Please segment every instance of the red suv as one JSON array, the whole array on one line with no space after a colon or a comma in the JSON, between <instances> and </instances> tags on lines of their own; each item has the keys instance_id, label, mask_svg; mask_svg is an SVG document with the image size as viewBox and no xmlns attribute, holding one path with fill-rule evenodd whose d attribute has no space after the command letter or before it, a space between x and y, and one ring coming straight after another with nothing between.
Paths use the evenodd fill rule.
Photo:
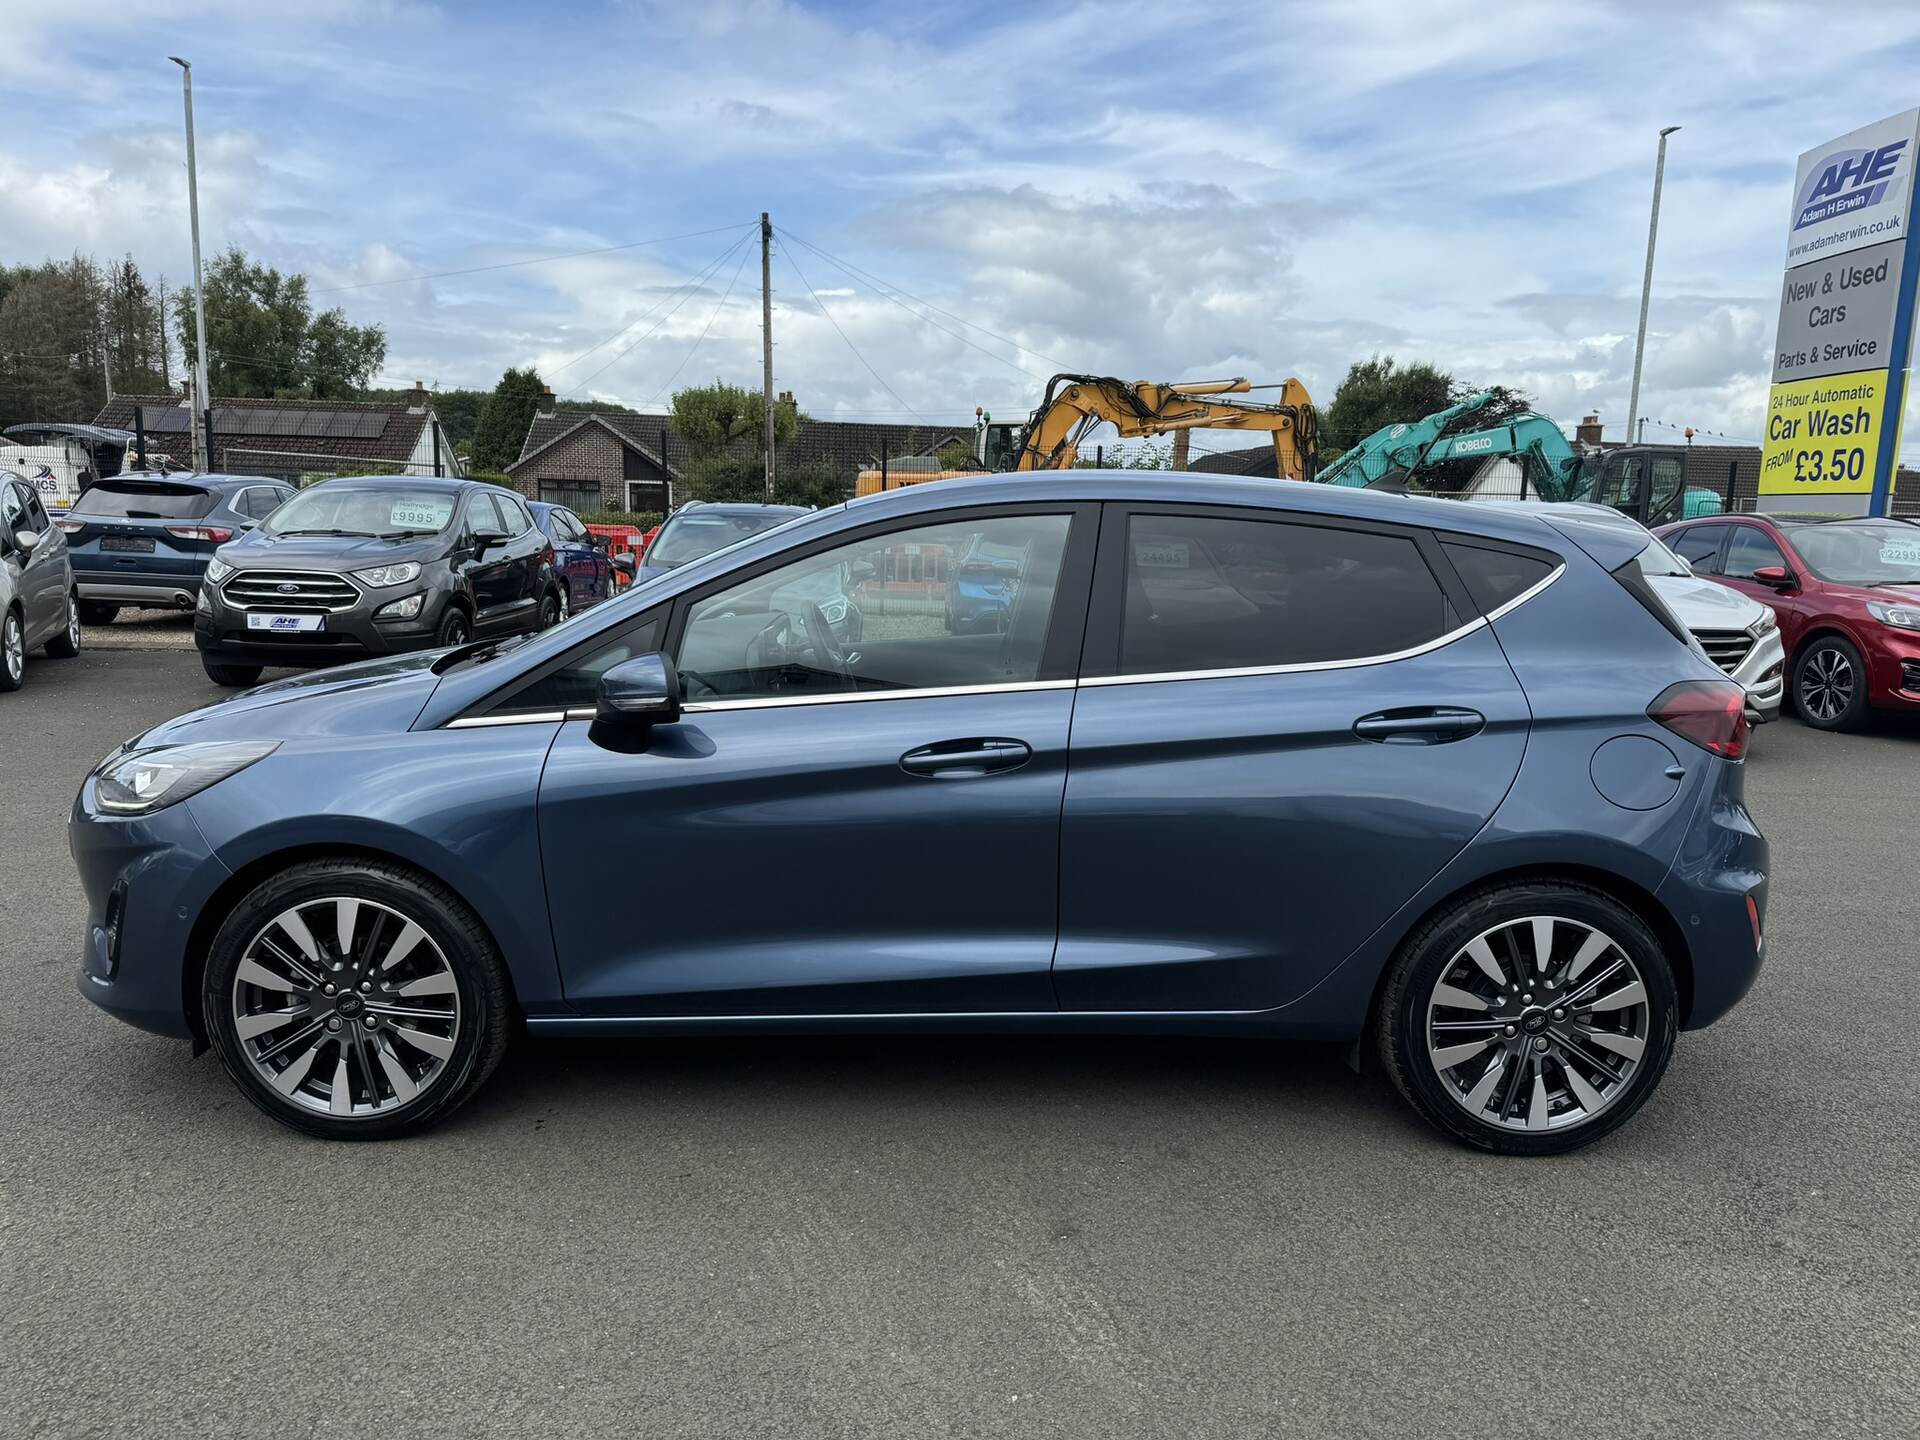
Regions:
<instances>
[{"instance_id":1,"label":"red suv","mask_svg":"<svg viewBox=\"0 0 1920 1440\"><path fill-rule=\"evenodd\" d=\"M1873 709L1920 710L1920 526L1902 519L1827 519L1726 514L1662 527L1657 534L1696 571L1771 605L1777 615L1788 660L1789 694L1803 722L1823 730L1859 730L1870 723Z\"/></svg>"}]
</instances>

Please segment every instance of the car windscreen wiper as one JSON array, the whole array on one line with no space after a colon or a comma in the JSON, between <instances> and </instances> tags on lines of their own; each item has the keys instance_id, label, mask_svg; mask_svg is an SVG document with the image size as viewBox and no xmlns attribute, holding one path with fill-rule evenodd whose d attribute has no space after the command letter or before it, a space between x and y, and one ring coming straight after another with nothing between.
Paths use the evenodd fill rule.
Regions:
<instances>
[{"instance_id":1,"label":"car windscreen wiper","mask_svg":"<svg viewBox=\"0 0 1920 1440\"><path fill-rule=\"evenodd\" d=\"M385 532L380 532L377 537L384 540L402 540L437 534L438 530L428 529L401 529Z\"/></svg>"},{"instance_id":2,"label":"car windscreen wiper","mask_svg":"<svg viewBox=\"0 0 1920 1440\"><path fill-rule=\"evenodd\" d=\"M301 528L277 530L273 533L281 537L298 536L318 536L376 538L374 532L369 532L338 528Z\"/></svg>"}]
</instances>

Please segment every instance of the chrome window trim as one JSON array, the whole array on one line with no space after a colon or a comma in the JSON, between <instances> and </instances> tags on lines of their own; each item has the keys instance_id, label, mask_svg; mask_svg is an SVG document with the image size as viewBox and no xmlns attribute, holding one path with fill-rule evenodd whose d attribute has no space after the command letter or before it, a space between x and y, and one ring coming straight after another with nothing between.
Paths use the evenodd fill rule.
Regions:
<instances>
[{"instance_id":1,"label":"chrome window trim","mask_svg":"<svg viewBox=\"0 0 1920 1440\"><path fill-rule=\"evenodd\" d=\"M784 697L776 696L690 702L682 705L682 714L949 697L974 694L995 694L1064 690L1179 681L1253 677L1361 668L1412 658L1440 649L1506 616L1554 584L1566 571L1564 561L1538 582L1499 607L1421 645L1396 652L1333 661L1305 662L1268 666L1088 677L1070 679ZM479 728L495 725L546 723L594 718L592 707L537 712L457 717L441 728Z\"/></svg>"}]
</instances>

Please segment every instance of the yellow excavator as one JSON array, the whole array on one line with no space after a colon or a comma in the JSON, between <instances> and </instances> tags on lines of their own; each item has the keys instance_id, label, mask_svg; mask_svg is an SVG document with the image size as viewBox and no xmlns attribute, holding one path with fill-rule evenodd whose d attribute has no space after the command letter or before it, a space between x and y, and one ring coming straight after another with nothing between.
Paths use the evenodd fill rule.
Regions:
<instances>
[{"instance_id":1,"label":"yellow excavator","mask_svg":"<svg viewBox=\"0 0 1920 1440\"><path fill-rule=\"evenodd\" d=\"M1016 434L1012 426L982 421L977 457L984 470L1033 471L1073 468L1079 460L1079 444L1100 422L1112 423L1121 438L1144 438L1197 428L1271 433L1278 475L1295 480L1314 481L1319 467L1317 413L1302 382L1291 377L1277 386L1254 387L1246 378L1167 384L1088 375L1058 374L1048 382L1043 400ZM886 472L871 470L859 474L855 493L865 495L880 490L979 472L928 467L917 472L897 463ZM1281 390L1278 403L1226 400L1217 397L1250 393L1257 388Z\"/></svg>"},{"instance_id":2,"label":"yellow excavator","mask_svg":"<svg viewBox=\"0 0 1920 1440\"><path fill-rule=\"evenodd\" d=\"M1282 393L1277 404L1227 400L1216 397L1249 393L1256 388L1245 378L1164 384L1143 381L1128 383L1113 377L1061 374L1050 379L1042 402L1013 443L1010 469L1018 471L1071 468L1078 462L1078 444L1100 422L1112 423L1121 438L1145 438L1184 430L1225 429L1272 434L1279 476L1311 482L1318 469L1318 415L1302 383L1291 377L1277 387Z\"/></svg>"}]
</instances>

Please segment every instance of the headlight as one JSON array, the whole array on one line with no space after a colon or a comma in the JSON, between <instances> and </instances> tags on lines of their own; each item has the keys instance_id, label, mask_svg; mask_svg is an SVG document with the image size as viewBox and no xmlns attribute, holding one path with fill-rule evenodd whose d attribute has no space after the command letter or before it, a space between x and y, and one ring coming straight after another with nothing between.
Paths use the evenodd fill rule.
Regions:
<instances>
[{"instance_id":1,"label":"headlight","mask_svg":"<svg viewBox=\"0 0 1920 1440\"><path fill-rule=\"evenodd\" d=\"M353 572L358 579L373 587L385 587L407 583L417 578L422 567L416 562L405 562L366 569Z\"/></svg>"},{"instance_id":2,"label":"headlight","mask_svg":"<svg viewBox=\"0 0 1920 1440\"><path fill-rule=\"evenodd\" d=\"M243 741L239 742L200 742L111 755L95 770L97 802L102 810L118 814L147 814L187 798L275 752L279 742Z\"/></svg>"},{"instance_id":3,"label":"headlight","mask_svg":"<svg viewBox=\"0 0 1920 1440\"><path fill-rule=\"evenodd\" d=\"M1887 625L1910 630L1920 630L1920 608L1908 605L1869 601L1866 608L1878 620Z\"/></svg>"},{"instance_id":4,"label":"headlight","mask_svg":"<svg viewBox=\"0 0 1920 1440\"><path fill-rule=\"evenodd\" d=\"M209 560L205 575L206 580L217 583L223 580L233 573L235 568L216 557Z\"/></svg>"},{"instance_id":5,"label":"headlight","mask_svg":"<svg viewBox=\"0 0 1920 1440\"><path fill-rule=\"evenodd\" d=\"M1749 628L1752 634L1759 637L1777 628L1778 624L1777 614L1770 608L1763 608L1763 613Z\"/></svg>"},{"instance_id":6,"label":"headlight","mask_svg":"<svg viewBox=\"0 0 1920 1440\"><path fill-rule=\"evenodd\" d=\"M375 612L374 619L414 619L420 614L425 598L424 593L417 593L403 599L392 602L382 606Z\"/></svg>"}]
</instances>

